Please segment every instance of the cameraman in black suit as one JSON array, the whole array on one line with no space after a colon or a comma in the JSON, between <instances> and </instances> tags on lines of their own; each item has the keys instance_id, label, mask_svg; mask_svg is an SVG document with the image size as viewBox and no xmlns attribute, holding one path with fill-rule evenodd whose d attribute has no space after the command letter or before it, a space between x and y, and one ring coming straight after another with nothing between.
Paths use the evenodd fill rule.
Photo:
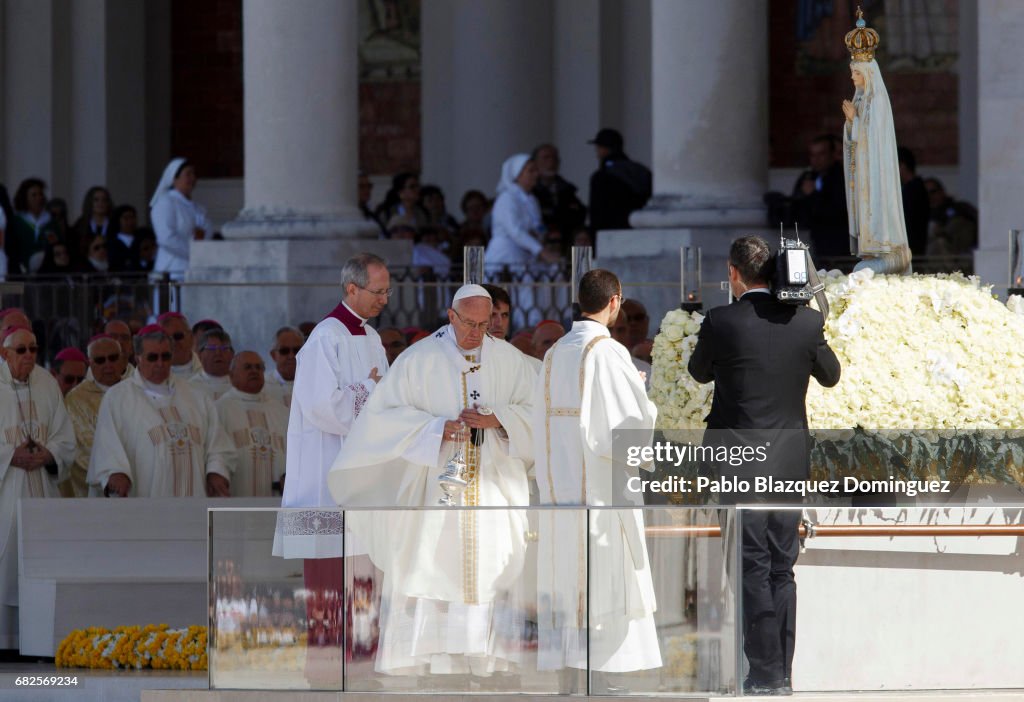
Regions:
<instances>
[{"instance_id":1,"label":"cameraman in black suit","mask_svg":"<svg viewBox=\"0 0 1024 702\"><path fill-rule=\"evenodd\" d=\"M699 383L715 381L712 408L706 419L708 434L733 445L772 442L767 462L744 468L784 479L809 477L809 439L805 399L811 375L824 387L833 387L840 379L840 363L823 336L823 315L809 307L778 302L768 287L774 272L773 253L762 238L750 235L732 242L728 264L729 280L735 303L708 311L687 369ZM741 517L744 650L751 669L743 687L747 694L790 694L795 632L796 587L793 570L799 551L798 529L801 515L798 510L746 510ZM740 496L733 501L751 502L756 495ZM754 477L740 468L734 477Z\"/></svg>"}]
</instances>

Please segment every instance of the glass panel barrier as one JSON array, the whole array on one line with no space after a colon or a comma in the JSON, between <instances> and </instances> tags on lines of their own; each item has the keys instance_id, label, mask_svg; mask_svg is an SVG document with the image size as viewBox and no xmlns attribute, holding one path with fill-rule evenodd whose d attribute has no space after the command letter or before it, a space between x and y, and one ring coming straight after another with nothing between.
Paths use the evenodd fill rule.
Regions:
<instances>
[{"instance_id":1,"label":"glass panel barrier","mask_svg":"<svg viewBox=\"0 0 1024 702\"><path fill-rule=\"evenodd\" d=\"M677 506L635 509L548 507L510 509L445 507L410 510L270 510L218 509L210 511L210 686L215 689L307 689L396 692L630 695L732 693L736 688L735 596L728 586L738 555L718 533L720 523L730 537L733 511Z\"/></svg>"},{"instance_id":2,"label":"glass panel barrier","mask_svg":"<svg viewBox=\"0 0 1024 702\"><path fill-rule=\"evenodd\" d=\"M732 544L734 512L730 509L673 506L647 507L642 509L592 508L590 512L589 551L590 573L589 598L589 690L591 695L708 695L733 694L736 690L737 640L734 624L738 604L728 576L735 571L739 556Z\"/></svg>"}]
</instances>

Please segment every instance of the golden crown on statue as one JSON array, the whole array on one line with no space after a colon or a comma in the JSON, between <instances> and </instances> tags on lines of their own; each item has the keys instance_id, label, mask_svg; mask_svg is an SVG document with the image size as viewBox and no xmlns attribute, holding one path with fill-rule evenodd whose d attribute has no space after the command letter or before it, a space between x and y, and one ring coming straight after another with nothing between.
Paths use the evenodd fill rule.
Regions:
<instances>
[{"instance_id":1,"label":"golden crown on statue","mask_svg":"<svg viewBox=\"0 0 1024 702\"><path fill-rule=\"evenodd\" d=\"M874 59L874 53L880 42L878 33L873 29L867 27L860 7L858 5L856 27L845 35L845 43L851 55L853 61L867 62Z\"/></svg>"}]
</instances>

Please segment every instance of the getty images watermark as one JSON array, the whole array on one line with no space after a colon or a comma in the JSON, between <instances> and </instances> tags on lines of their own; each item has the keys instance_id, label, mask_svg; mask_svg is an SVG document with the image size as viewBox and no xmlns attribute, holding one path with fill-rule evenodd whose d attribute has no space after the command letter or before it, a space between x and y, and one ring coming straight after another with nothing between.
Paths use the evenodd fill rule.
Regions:
<instances>
[{"instance_id":1,"label":"getty images watermark","mask_svg":"<svg viewBox=\"0 0 1024 702\"><path fill-rule=\"evenodd\" d=\"M705 431L676 433L670 441L658 434L654 441L627 431L616 435L613 449L617 457L629 468L624 487L629 494L686 496L695 501L747 498L763 501L857 496L862 499L874 496L917 498L923 496L950 495L957 486L940 475L929 475L907 460L902 466L896 461L882 463L871 445L865 450L863 441L852 443L846 433L818 433L813 440L800 430ZM879 470L889 464L890 470Z\"/></svg>"}]
</instances>

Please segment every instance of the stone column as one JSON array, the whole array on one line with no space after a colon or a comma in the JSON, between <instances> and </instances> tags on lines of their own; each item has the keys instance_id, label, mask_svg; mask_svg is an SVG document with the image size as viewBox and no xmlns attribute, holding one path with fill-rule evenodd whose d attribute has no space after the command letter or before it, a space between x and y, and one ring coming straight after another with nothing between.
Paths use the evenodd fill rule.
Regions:
<instances>
[{"instance_id":1,"label":"stone column","mask_svg":"<svg viewBox=\"0 0 1024 702\"><path fill-rule=\"evenodd\" d=\"M985 283L995 284L997 293L1004 293L1008 275L1007 250L1009 228L1024 229L1024 213L1020 206L1020 195L1024 188L1024 137L1019 126L1024 122L1024 67L1019 58L1018 41L1024 29L1024 4L1011 0L988 0L977 4L978 33L979 235L979 247L975 254L975 271Z\"/></svg>"},{"instance_id":2,"label":"stone column","mask_svg":"<svg viewBox=\"0 0 1024 702\"><path fill-rule=\"evenodd\" d=\"M357 4L332 0L247 0L243 3L245 158L245 206L236 219L222 228L228 239L278 238L375 237L379 230L364 221L356 205L358 161Z\"/></svg>"},{"instance_id":3,"label":"stone column","mask_svg":"<svg viewBox=\"0 0 1024 702\"><path fill-rule=\"evenodd\" d=\"M539 143L552 139L552 4L547 0L432 0L422 3L423 49L423 179L443 186L450 206L457 204L464 191L473 187L493 195L504 159L518 152L528 152Z\"/></svg>"},{"instance_id":4,"label":"stone column","mask_svg":"<svg viewBox=\"0 0 1024 702\"><path fill-rule=\"evenodd\" d=\"M648 207L632 216L636 227L731 225L764 225L762 197L767 185L768 151L768 67L767 0L702 0L698 3L669 0L652 0L652 148L655 197Z\"/></svg>"}]
</instances>

